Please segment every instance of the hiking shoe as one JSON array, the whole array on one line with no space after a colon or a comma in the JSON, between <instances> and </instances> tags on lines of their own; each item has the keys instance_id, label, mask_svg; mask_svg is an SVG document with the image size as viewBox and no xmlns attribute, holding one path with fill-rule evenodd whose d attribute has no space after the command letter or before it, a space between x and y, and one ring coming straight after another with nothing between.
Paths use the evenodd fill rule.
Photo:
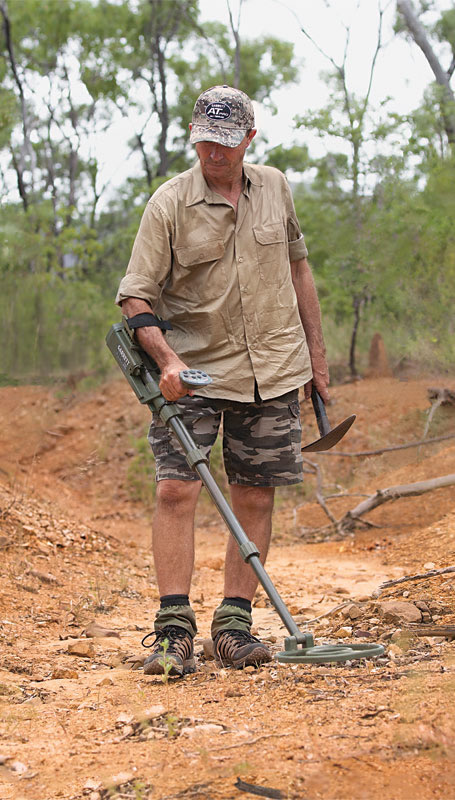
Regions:
<instances>
[{"instance_id":1,"label":"hiking shoe","mask_svg":"<svg viewBox=\"0 0 455 800\"><path fill-rule=\"evenodd\" d=\"M177 626L169 625L153 632L144 637L142 643L144 647L153 647L153 653L144 661L144 674L160 675L167 674L171 676L181 676L195 671L195 666L193 648L193 640L189 632L185 629ZM155 639L150 645L145 644L146 640L154 635ZM171 664L169 671L164 668ZM164 641L167 640L167 647Z\"/></svg>"},{"instance_id":2,"label":"hiking shoe","mask_svg":"<svg viewBox=\"0 0 455 800\"><path fill-rule=\"evenodd\" d=\"M245 630L223 630L218 633L214 640L214 649L217 662L223 666L233 666L238 669L251 665L258 666L263 663L271 661L272 657L268 648L258 639Z\"/></svg>"}]
</instances>

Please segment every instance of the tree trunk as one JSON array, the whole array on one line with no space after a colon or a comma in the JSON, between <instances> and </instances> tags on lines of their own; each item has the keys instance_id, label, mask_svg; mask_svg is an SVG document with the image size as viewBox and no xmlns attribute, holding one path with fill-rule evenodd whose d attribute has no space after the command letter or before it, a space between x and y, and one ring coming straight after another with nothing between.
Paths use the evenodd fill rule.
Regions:
<instances>
[{"instance_id":1,"label":"tree trunk","mask_svg":"<svg viewBox=\"0 0 455 800\"><path fill-rule=\"evenodd\" d=\"M354 379L358 375L355 362L356 358L355 354L358 330L360 322L361 312L361 308L363 304L363 298L354 295L353 301L354 321L350 344L349 365L351 375Z\"/></svg>"}]
</instances>

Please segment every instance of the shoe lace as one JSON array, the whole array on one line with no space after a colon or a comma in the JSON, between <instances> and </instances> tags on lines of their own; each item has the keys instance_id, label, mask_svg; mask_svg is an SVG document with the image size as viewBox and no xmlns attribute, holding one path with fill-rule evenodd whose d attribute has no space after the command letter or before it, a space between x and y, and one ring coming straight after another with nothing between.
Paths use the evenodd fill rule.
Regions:
<instances>
[{"instance_id":1,"label":"shoe lace","mask_svg":"<svg viewBox=\"0 0 455 800\"><path fill-rule=\"evenodd\" d=\"M165 628L148 633L142 640L142 646L149 648L162 646L164 640L168 640L167 652L176 652L184 643L188 648L189 641L191 638L189 633L184 629L177 626L166 626ZM145 642L152 637L152 641L148 644Z\"/></svg>"},{"instance_id":2,"label":"shoe lace","mask_svg":"<svg viewBox=\"0 0 455 800\"><path fill-rule=\"evenodd\" d=\"M216 643L219 649L219 651L227 655L234 649L248 643L256 642L262 644L260 640L247 631L231 629L220 632L217 637Z\"/></svg>"}]
</instances>

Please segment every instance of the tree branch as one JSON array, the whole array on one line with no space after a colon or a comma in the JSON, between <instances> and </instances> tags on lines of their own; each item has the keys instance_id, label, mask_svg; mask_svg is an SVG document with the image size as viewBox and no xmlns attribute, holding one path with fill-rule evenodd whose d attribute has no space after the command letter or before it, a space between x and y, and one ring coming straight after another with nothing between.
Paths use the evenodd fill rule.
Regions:
<instances>
[{"instance_id":1,"label":"tree branch","mask_svg":"<svg viewBox=\"0 0 455 800\"><path fill-rule=\"evenodd\" d=\"M455 433L441 436L393 446L364 451L354 452L324 451L317 452L317 456L333 456L354 458L355 457L363 457L375 455L380 455L386 452L390 452L444 441L455 437Z\"/></svg>"},{"instance_id":2,"label":"tree branch","mask_svg":"<svg viewBox=\"0 0 455 800\"><path fill-rule=\"evenodd\" d=\"M359 504L353 509L347 512L337 523L337 527L347 532L354 529L360 517L383 504L404 497L418 496L424 493L455 484L455 474L450 474L441 477L406 485L398 485L379 490L373 495Z\"/></svg>"},{"instance_id":3,"label":"tree branch","mask_svg":"<svg viewBox=\"0 0 455 800\"><path fill-rule=\"evenodd\" d=\"M436 570L436 568L424 573L420 573L413 575L404 576L398 579L390 580L384 582L379 585L372 595L374 597L379 597L380 593L387 588L410 581L415 581L449 573L455 572L455 566L450 566L445 568Z\"/></svg>"}]
</instances>

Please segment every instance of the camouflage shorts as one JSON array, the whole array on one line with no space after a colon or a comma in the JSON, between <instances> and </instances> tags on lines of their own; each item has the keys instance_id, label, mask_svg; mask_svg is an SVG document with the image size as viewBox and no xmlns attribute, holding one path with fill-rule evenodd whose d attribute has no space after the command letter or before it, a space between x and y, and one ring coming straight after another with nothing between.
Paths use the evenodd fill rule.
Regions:
<instances>
[{"instance_id":1,"label":"camouflage shorts","mask_svg":"<svg viewBox=\"0 0 455 800\"><path fill-rule=\"evenodd\" d=\"M302 480L301 429L298 389L276 398L256 403L245 403L195 396L182 398L178 403L183 415L183 421L195 442L208 458L222 424L224 466L230 484L261 486L277 486L295 484ZM156 463L156 479L198 480L198 475L188 466L183 450L170 430L154 415L148 438L154 454Z\"/></svg>"}]
</instances>

